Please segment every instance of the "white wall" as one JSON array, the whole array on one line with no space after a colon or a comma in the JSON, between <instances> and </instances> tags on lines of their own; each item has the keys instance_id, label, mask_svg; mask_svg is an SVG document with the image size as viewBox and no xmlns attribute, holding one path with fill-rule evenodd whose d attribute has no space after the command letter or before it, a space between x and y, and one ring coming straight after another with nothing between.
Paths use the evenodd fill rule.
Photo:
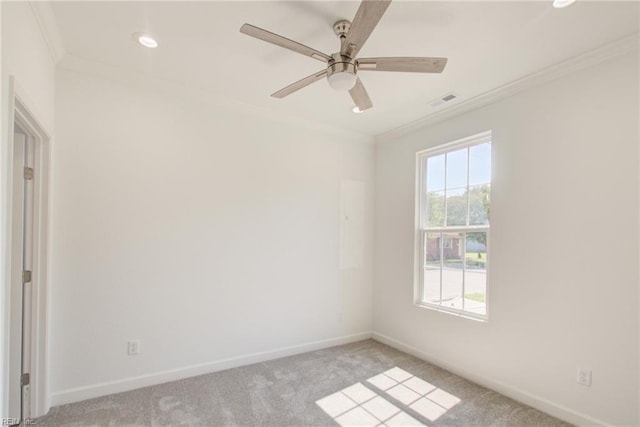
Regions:
<instances>
[{"instance_id":1,"label":"white wall","mask_svg":"<svg viewBox=\"0 0 640 427\"><path fill-rule=\"evenodd\" d=\"M374 327L378 337L405 348L573 422L598 421L619 425L637 425L639 396L638 251L638 195L639 95L637 54L631 54L518 94L486 107L379 144L376 151ZM491 129L493 133L493 176L491 218L490 317L487 324L413 306L414 191L416 151ZM593 384L589 389L576 383L576 367L593 369Z\"/></svg>"},{"instance_id":2,"label":"white wall","mask_svg":"<svg viewBox=\"0 0 640 427\"><path fill-rule=\"evenodd\" d=\"M8 353L9 285L8 240L9 222L8 211L11 181L9 136L14 131L8 122L9 114L9 77L13 76L20 97L50 136L53 137L54 127L54 87L55 65L45 42L41 35L37 20L30 5L25 2L0 2L1 18L1 38L2 42L1 55L2 65L0 99L1 130L0 163L0 201L2 216L0 231L1 235L0 262L2 273L0 277L0 318L2 326L0 330L0 382L3 388L0 403L0 416L5 416L8 399L7 387Z\"/></svg>"},{"instance_id":3,"label":"white wall","mask_svg":"<svg viewBox=\"0 0 640 427\"><path fill-rule=\"evenodd\" d=\"M61 69L57 73L56 119L58 136L54 154L53 256L51 386L54 403L66 402L292 352L329 344L370 336L372 295L373 179L374 148L370 140L359 136L308 127L273 117L265 118L236 106L225 107L131 83L121 83ZM339 270L341 180L361 181L365 186L362 265L357 269ZM128 339L140 339L141 355L128 357L126 344Z\"/></svg>"},{"instance_id":4,"label":"white wall","mask_svg":"<svg viewBox=\"0 0 640 427\"><path fill-rule=\"evenodd\" d=\"M559 80L476 111L376 147L376 256L365 250L363 268L339 271L341 180L365 182L364 248L372 248L373 150L360 137L315 129L249 113L64 71L54 83L54 65L28 3L0 2L2 51L0 172L2 213L2 265L6 267L8 170L7 77L13 74L24 98L53 137L55 85L57 134L55 161L51 391L59 403L308 348L309 341L324 345L371 330L371 269L375 260L374 331L446 365L572 420L590 419L617 424L638 424L639 335L638 248L638 104L637 57L629 57ZM491 318L486 325L412 306L414 152L487 129L494 130L494 181L492 216ZM593 386L587 389L574 383L577 365L593 369ZM142 355L126 357L126 339L140 338ZM6 326L7 283L2 275L1 316ZM7 360L0 360L3 385Z\"/></svg>"}]
</instances>

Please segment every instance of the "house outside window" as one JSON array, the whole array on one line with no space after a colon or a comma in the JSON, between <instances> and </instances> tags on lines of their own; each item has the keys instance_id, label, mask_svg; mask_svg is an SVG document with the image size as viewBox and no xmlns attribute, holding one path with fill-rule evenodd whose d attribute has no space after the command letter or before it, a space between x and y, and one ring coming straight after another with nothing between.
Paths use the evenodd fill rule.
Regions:
<instances>
[{"instance_id":1,"label":"house outside window","mask_svg":"<svg viewBox=\"0 0 640 427\"><path fill-rule=\"evenodd\" d=\"M489 254L491 167L491 132L485 132L477 135L417 153L416 218L416 303L421 306L480 319L488 319L487 297Z\"/></svg>"}]
</instances>

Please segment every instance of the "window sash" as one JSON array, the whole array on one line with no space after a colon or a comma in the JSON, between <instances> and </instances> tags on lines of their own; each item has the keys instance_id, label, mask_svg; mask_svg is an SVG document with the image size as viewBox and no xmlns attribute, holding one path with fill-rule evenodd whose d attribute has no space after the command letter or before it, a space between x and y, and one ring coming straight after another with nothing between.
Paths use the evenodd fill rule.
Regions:
<instances>
[{"instance_id":1,"label":"window sash","mask_svg":"<svg viewBox=\"0 0 640 427\"><path fill-rule=\"evenodd\" d=\"M419 254L420 263L419 268L419 279L418 294L416 300L416 304L434 308L439 310L453 313L484 320L488 319L488 298L489 268L490 258L488 249L490 242L490 227L457 227L456 229L448 228L441 228L437 230L429 229L423 229L419 230L420 249ZM465 239L463 239L463 262L462 275L463 279L462 284L462 293L463 305L461 309L442 305L442 271L444 267L444 257L442 254L445 248L442 239L440 242L440 264L439 303L429 302L425 297L426 243L428 233L441 233L443 232L450 233L465 233ZM485 313L483 314L467 310L464 306L464 296L466 292L467 276L466 258L467 250L466 233L486 232L486 245L487 249L486 253L485 270L486 277L485 298Z\"/></svg>"},{"instance_id":2,"label":"window sash","mask_svg":"<svg viewBox=\"0 0 640 427\"><path fill-rule=\"evenodd\" d=\"M415 303L419 305L442 311L480 320L488 320L489 310L489 298L488 294L489 280L489 266L490 224L470 225L470 189L476 185L469 185L470 161L470 149L475 146L486 143L492 143L492 132L488 131L473 136L434 148L421 151L416 154L416 189L418 193L416 199L416 256L416 278L418 282L415 287ZM425 263L426 237L427 233L445 233L465 233L482 232L486 233L486 258L485 269L486 273L485 300L485 313L481 314L470 311L464 309L464 299L466 280L466 236L464 240L464 250L462 292L462 309L442 305L442 284L443 256L440 260L440 299L438 303L428 302L425 297ZM428 201L427 182L427 159L439 155L448 153L463 148L467 148L467 181L466 185L467 197L467 206L466 225L444 226L428 226L428 210L427 205ZM446 200L445 202L444 216L446 222ZM487 184L491 189L491 179ZM445 177L446 175L446 160L445 162ZM443 244L441 239L441 250Z\"/></svg>"},{"instance_id":3,"label":"window sash","mask_svg":"<svg viewBox=\"0 0 640 427\"><path fill-rule=\"evenodd\" d=\"M491 192L491 182L469 185L470 163L470 148L491 141L482 141L470 146L466 146L467 153L466 186L455 188L447 188L435 191L428 192L426 176L428 172L426 164L428 159L441 154L447 154L447 152L438 154L423 154L418 158L419 168L418 180L419 196L418 204L419 208L418 215L418 225L421 229L436 228L447 228L470 227L476 226L485 227L489 226L490 222L489 218L487 217L488 224L471 224L471 218L472 208L471 203L472 199L471 190L485 185L489 188L489 195ZM462 190L466 192L465 209L465 224L446 225L449 221L449 211L450 203L448 199L450 193L457 190ZM442 193L443 201L442 213L443 217L443 226L429 226L430 207L429 204L429 194ZM446 160L445 162L445 175L447 169Z\"/></svg>"}]
</instances>

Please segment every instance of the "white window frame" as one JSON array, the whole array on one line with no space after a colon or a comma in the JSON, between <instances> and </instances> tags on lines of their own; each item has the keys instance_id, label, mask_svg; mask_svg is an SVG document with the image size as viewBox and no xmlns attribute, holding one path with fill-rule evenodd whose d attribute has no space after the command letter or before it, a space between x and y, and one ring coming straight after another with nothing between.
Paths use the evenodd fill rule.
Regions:
<instances>
[{"instance_id":1,"label":"white window frame","mask_svg":"<svg viewBox=\"0 0 640 427\"><path fill-rule=\"evenodd\" d=\"M485 143L492 143L492 131L486 131L475 135L416 152L415 214L414 285L414 303L418 306L437 311L483 321L487 321L489 317L490 262L489 258L490 248L490 224L482 225L451 226L422 228L421 216L426 206L424 205L426 192L426 182L425 175L426 171L424 159L430 157ZM424 290L424 261L425 235L430 232L449 232L453 233L464 232L486 232L486 278L485 301L485 314L481 314L433 303L423 300ZM463 296L464 294L464 280L463 282Z\"/></svg>"}]
</instances>

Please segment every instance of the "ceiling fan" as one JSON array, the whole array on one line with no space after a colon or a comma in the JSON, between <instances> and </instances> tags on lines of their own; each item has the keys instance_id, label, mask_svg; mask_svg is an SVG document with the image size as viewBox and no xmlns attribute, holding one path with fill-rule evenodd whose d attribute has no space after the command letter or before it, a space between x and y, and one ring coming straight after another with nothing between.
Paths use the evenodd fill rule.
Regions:
<instances>
[{"instance_id":1,"label":"ceiling fan","mask_svg":"<svg viewBox=\"0 0 640 427\"><path fill-rule=\"evenodd\" d=\"M363 111L373 106L365 88L358 76L358 71L386 71L432 73L442 73L448 58L419 57L390 57L356 58L357 55L387 9L392 0L363 0L360 5L352 22L345 20L338 20L332 28L341 41L340 51L331 55L326 54L292 40L246 23L240 28L240 32L326 63L326 68L291 84L271 95L277 98L283 98L327 76L330 87L338 90L348 90L359 111Z\"/></svg>"}]
</instances>

